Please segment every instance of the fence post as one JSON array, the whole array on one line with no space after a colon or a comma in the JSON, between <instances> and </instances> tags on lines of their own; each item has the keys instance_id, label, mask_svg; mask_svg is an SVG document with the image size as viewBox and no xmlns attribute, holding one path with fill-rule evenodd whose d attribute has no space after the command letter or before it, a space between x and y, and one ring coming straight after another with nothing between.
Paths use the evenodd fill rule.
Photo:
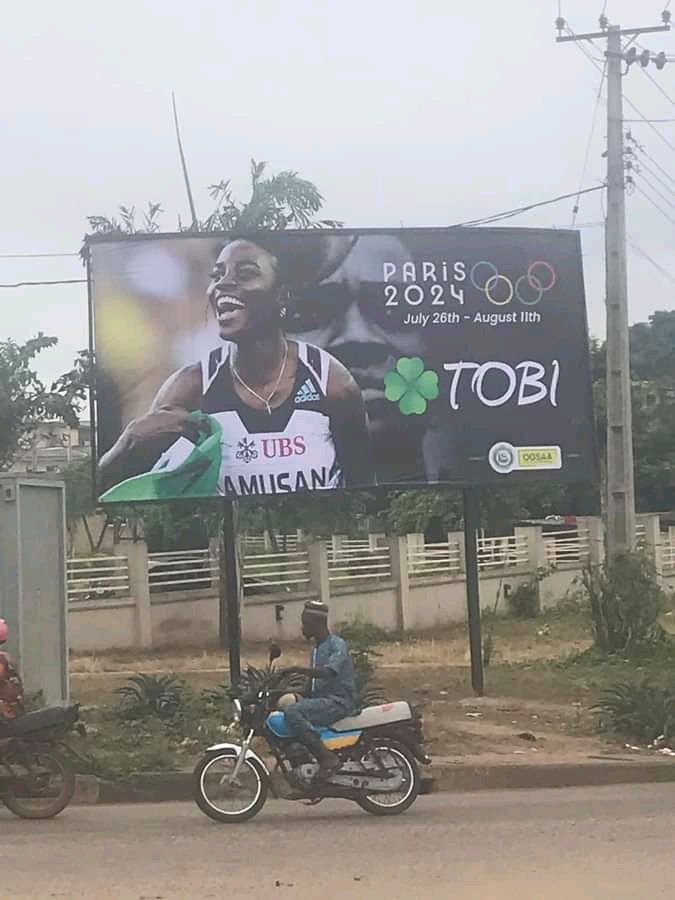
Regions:
<instances>
[{"instance_id":1,"label":"fence post","mask_svg":"<svg viewBox=\"0 0 675 900\"><path fill-rule=\"evenodd\" d=\"M397 584L397 630L402 633L407 630L409 619L409 610L410 588L408 556L408 536L393 536L390 541L390 550L392 574Z\"/></svg>"},{"instance_id":2,"label":"fence post","mask_svg":"<svg viewBox=\"0 0 675 900\"><path fill-rule=\"evenodd\" d=\"M589 561L590 565L595 566L601 565L604 561L605 555L605 542L604 527L601 517L579 517L577 520L577 527L586 529L588 534L589 554Z\"/></svg>"},{"instance_id":3,"label":"fence post","mask_svg":"<svg viewBox=\"0 0 675 900\"><path fill-rule=\"evenodd\" d=\"M413 547L423 547L425 543L425 537L424 533L410 533L406 535L408 544L411 548Z\"/></svg>"},{"instance_id":4,"label":"fence post","mask_svg":"<svg viewBox=\"0 0 675 900\"><path fill-rule=\"evenodd\" d=\"M209 560L209 571L211 591L217 598L219 591L220 559L220 537L211 537L208 544ZM214 623L216 630L218 627L218 620L216 614L216 619Z\"/></svg>"},{"instance_id":5,"label":"fence post","mask_svg":"<svg viewBox=\"0 0 675 900\"><path fill-rule=\"evenodd\" d=\"M331 538L331 542L333 554L340 553L343 549L343 543L346 536L342 534L333 534Z\"/></svg>"},{"instance_id":6,"label":"fence post","mask_svg":"<svg viewBox=\"0 0 675 900\"><path fill-rule=\"evenodd\" d=\"M321 602L328 604L330 600L330 590L327 547L325 541L318 539L314 539L307 543L311 583L312 587L318 594Z\"/></svg>"},{"instance_id":7,"label":"fence post","mask_svg":"<svg viewBox=\"0 0 675 900\"><path fill-rule=\"evenodd\" d=\"M459 551L459 565L461 573L466 573L466 560L465 549L464 532L448 532L448 546L450 553L452 553L453 545L458 547Z\"/></svg>"},{"instance_id":8,"label":"fence post","mask_svg":"<svg viewBox=\"0 0 675 900\"><path fill-rule=\"evenodd\" d=\"M383 542L386 538L386 535L384 533L374 532L373 533L369 532L368 535L368 548L370 551L374 551L378 549L378 545L381 539Z\"/></svg>"},{"instance_id":9,"label":"fence post","mask_svg":"<svg viewBox=\"0 0 675 900\"><path fill-rule=\"evenodd\" d=\"M516 526L514 529L514 534L516 538L523 537L527 538L528 568L534 571L547 566L547 557L546 546L543 537L543 530L542 526Z\"/></svg>"},{"instance_id":10,"label":"fence post","mask_svg":"<svg viewBox=\"0 0 675 900\"><path fill-rule=\"evenodd\" d=\"M209 559L211 568L218 568L220 542L218 537L210 537L208 546L209 554Z\"/></svg>"},{"instance_id":11,"label":"fence post","mask_svg":"<svg viewBox=\"0 0 675 900\"><path fill-rule=\"evenodd\" d=\"M145 541L127 541L124 546L128 562L130 592L135 602L136 612L136 645L142 648L152 648L152 632L148 561L148 551Z\"/></svg>"},{"instance_id":12,"label":"fence post","mask_svg":"<svg viewBox=\"0 0 675 900\"><path fill-rule=\"evenodd\" d=\"M658 577L661 578L663 572L661 546L660 518L659 515L648 514L639 517L645 528L645 548L652 560Z\"/></svg>"}]
</instances>

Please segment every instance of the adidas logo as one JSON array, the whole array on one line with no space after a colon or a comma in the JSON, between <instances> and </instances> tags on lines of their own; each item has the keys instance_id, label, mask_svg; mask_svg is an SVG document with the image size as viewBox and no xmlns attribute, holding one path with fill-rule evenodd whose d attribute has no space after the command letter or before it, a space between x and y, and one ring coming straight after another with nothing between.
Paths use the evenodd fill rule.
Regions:
<instances>
[{"instance_id":1,"label":"adidas logo","mask_svg":"<svg viewBox=\"0 0 675 900\"><path fill-rule=\"evenodd\" d=\"M320 397L311 381L308 378L299 389L296 394L294 400L294 404L300 404L320 401Z\"/></svg>"}]
</instances>

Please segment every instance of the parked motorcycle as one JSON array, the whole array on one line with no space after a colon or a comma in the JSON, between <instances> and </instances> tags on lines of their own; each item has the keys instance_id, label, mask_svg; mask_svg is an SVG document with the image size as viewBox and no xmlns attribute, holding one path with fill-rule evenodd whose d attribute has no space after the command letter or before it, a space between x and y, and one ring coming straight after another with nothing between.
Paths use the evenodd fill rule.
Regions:
<instances>
[{"instance_id":1,"label":"parked motorcycle","mask_svg":"<svg viewBox=\"0 0 675 900\"><path fill-rule=\"evenodd\" d=\"M77 726L78 706L48 708L23 715L12 721L3 725L0 731L0 799L9 810L19 817L27 819L49 819L60 813L71 801L75 788L75 775L60 750L65 746L65 736Z\"/></svg>"},{"instance_id":2,"label":"parked motorcycle","mask_svg":"<svg viewBox=\"0 0 675 900\"><path fill-rule=\"evenodd\" d=\"M421 716L403 701L370 707L317 731L326 747L339 755L340 767L327 780L320 777L318 763L306 747L290 734L283 712L274 708L288 688L284 674L275 670L274 662L281 654L280 647L272 645L269 664L265 670L247 670L239 695L233 701L235 712L230 730L240 729L240 742L218 743L208 748L194 770L193 781L194 798L201 811L217 822L241 822L253 818L263 808L270 789L276 797L315 804L326 798L339 798L352 801L373 815L388 816L401 814L411 806L420 792L421 780L419 765L431 762L425 752ZM272 771L251 745L255 736L265 740L275 762Z\"/></svg>"}]
</instances>

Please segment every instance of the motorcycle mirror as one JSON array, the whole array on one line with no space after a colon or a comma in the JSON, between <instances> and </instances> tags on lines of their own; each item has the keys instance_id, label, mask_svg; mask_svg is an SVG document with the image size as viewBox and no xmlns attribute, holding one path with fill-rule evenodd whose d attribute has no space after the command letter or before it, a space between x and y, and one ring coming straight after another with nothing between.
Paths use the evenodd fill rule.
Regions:
<instances>
[{"instance_id":1,"label":"motorcycle mirror","mask_svg":"<svg viewBox=\"0 0 675 900\"><path fill-rule=\"evenodd\" d=\"M280 657L282 655L282 651L278 644L274 643L269 646L269 658L270 664Z\"/></svg>"}]
</instances>

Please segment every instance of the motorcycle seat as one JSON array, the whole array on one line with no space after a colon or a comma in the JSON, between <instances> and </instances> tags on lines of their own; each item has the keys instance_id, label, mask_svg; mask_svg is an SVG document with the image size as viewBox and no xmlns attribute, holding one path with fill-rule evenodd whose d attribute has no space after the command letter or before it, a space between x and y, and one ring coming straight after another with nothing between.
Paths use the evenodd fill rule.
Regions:
<instances>
[{"instance_id":1,"label":"motorcycle seat","mask_svg":"<svg viewBox=\"0 0 675 900\"><path fill-rule=\"evenodd\" d=\"M366 708L358 714L344 718L332 724L331 729L336 732L343 732L353 730L360 730L412 719L412 712L409 705L405 700Z\"/></svg>"},{"instance_id":2,"label":"motorcycle seat","mask_svg":"<svg viewBox=\"0 0 675 900\"><path fill-rule=\"evenodd\" d=\"M68 706L66 707L52 707L24 714L11 721L6 721L0 730L0 738L19 738L52 728L73 724L78 719L78 706Z\"/></svg>"}]
</instances>

